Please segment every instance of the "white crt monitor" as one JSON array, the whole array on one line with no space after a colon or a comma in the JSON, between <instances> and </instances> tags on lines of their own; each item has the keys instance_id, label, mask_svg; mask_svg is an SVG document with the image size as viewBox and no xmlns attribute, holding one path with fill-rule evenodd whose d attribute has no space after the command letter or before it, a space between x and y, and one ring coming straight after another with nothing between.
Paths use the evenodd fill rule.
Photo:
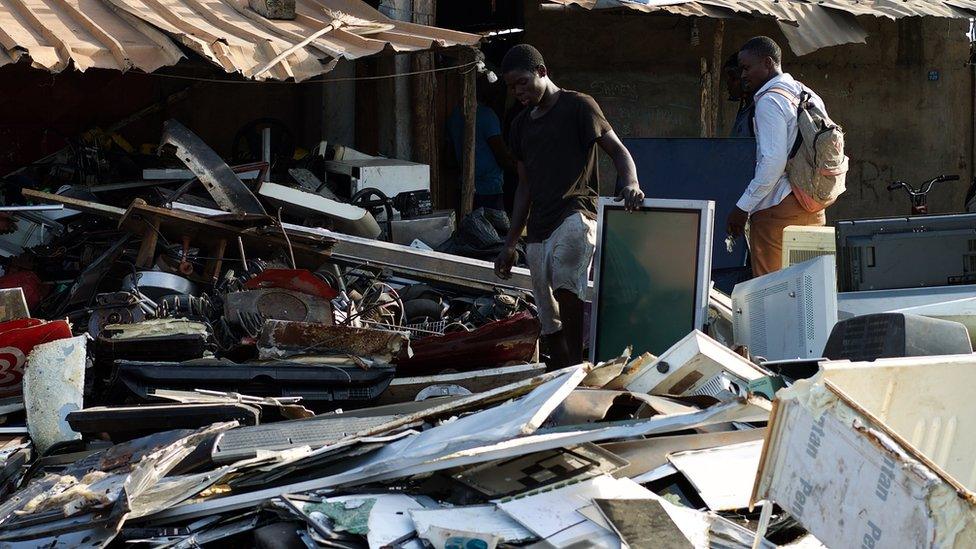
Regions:
<instances>
[{"instance_id":1,"label":"white crt monitor","mask_svg":"<svg viewBox=\"0 0 976 549\"><path fill-rule=\"evenodd\" d=\"M752 356L775 360L820 358L838 315L837 306L836 264L834 255L825 255L767 275L736 285L732 294L733 324L733 340L736 345L746 345Z\"/></svg>"}]
</instances>

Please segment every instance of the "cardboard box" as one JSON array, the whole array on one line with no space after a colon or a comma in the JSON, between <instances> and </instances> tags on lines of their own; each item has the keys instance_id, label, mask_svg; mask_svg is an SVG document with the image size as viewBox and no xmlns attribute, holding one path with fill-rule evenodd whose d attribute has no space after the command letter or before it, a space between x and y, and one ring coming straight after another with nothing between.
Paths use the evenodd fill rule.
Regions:
<instances>
[{"instance_id":1,"label":"cardboard box","mask_svg":"<svg viewBox=\"0 0 976 549\"><path fill-rule=\"evenodd\" d=\"M777 393L752 498L754 503L764 499L776 502L829 548L976 547L976 495L971 491L976 479L976 399L972 396L976 373L976 358L966 355L916 358L882 359L869 363L825 362L819 375Z\"/></svg>"}]
</instances>

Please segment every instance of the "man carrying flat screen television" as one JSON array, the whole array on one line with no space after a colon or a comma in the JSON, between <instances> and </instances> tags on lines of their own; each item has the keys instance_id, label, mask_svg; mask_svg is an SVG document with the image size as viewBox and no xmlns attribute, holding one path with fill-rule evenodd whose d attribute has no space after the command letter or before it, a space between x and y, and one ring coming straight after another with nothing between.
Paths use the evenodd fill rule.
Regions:
<instances>
[{"instance_id":1,"label":"man carrying flat screen television","mask_svg":"<svg viewBox=\"0 0 976 549\"><path fill-rule=\"evenodd\" d=\"M618 176L618 197L629 211L639 208L645 196L639 186L634 161L615 133L592 97L578 92L560 89L551 79L543 57L536 48L524 44L513 47L503 59L501 71L510 91L524 108L512 122L509 144L516 159L519 178L510 230L506 238L506 245L495 261L495 272L501 278L508 279L516 257L515 247L524 229L527 233L526 254L544 339L552 358L549 366L553 369L581 363L583 359L583 301L586 296L589 270L596 247L597 145L613 159Z\"/></svg>"}]
</instances>

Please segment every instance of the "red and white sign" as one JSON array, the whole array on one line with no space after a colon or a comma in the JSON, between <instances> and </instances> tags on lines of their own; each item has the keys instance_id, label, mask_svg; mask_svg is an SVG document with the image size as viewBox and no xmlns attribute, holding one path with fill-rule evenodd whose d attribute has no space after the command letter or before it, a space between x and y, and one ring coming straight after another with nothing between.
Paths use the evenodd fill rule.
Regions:
<instances>
[{"instance_id":1,"label":"red and white sign","mask_svg":"<svg viewBox=\"0 0 976 549\"><path fill-rule=\"evenodd\" d=\"M20 395L22 391L22 381L26 359L35 346L41 344L61 339L73 337L68 321L62 320L48 322L43 320L28 318L0 323L0 398Z\"/></svg>"}]
</instances>

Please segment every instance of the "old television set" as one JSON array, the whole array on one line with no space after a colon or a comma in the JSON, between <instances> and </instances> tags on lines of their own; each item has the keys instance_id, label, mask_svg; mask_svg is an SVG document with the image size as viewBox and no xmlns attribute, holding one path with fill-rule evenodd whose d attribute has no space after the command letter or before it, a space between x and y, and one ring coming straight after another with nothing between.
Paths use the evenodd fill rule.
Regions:
<instances>
[{"instance_id":1,"label":"old television set","mask_svg":"<svg viewBox=\"0 0 976 549\"><path fill-rule=\"evenodd\" d=\"M627 212L622 203L604 197L599 204L593 304L590 335L590 359L595 362L617 357L629 346L633 346L634 356L646 352L659 355L693 331L701 330L706 319L711 268L714 203L709 201L646 199L639 211Z\"/></svg>"},{"instance_id":2,"label":"old television set","mask_svg":"<svg viewBox=\"0 0 976 549\"><path fill-rule=\"evenodd\" d=\"M946 286L976 283L976 214L953 214L894 218L843 221L836 223L836 243L838 258L838 287L841 292Z\"/></svg>"},{"instance_id":3,"label":"old television set","mask_svg":"<svg viewBox=\"0 0 976 549\"><path fill-rule=\"evenodd\" d=\"M787 267L798 264L823 255L835 255L835 229L831 227L809 226L789 226L784 229L783 235L782 258L782 266Z\"/></svg>"},{"instance_id":4,"label":"old television set","mask_svg":"<svg viewBox=\"0 0 976 549\"><path fill-rule=\"evenodd\" d=\"M834 256L827 255L736 285L732 293L733 313L733 340L735 344L747 346L751 355L771 360L803 359L820 357L833 327L837 321L837 297Z\"/></svg>"}]
</instances>

